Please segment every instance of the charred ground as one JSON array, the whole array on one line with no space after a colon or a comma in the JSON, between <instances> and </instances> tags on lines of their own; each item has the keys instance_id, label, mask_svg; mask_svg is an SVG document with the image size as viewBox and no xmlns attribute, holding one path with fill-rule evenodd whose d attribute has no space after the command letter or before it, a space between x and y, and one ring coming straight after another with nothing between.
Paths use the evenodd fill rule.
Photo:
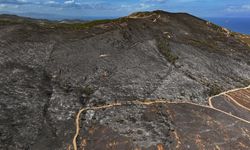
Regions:
<instances>
[{"instance_id":1,"label":"charred ground","mask_svg":"<svg viewBox=\"0 0 250 150\"><path fill-rule=\"evenodd\" d=\"M0 104L1 109L0 118L1 122L0 127L0 148L7 149L66 149L71 142L75 131L74 118L77 111L83 107L90 106L102 105L119 101L124 102L140 99L165 99L169 101L181 102L185 101L206 105L208 97L232 88L248 86L250 82L250 49L247 44L249 36L235 33L206 21L184 13L169 13L161 11L136 13L129 16L113 20L103 20L84 23L62 23L16 17L0 16ZM152 123L153 127L147 140L140 133L147 130L147 122L142 118L133 126L128 126L134 123L129 118L131 114L142 116L145 108L126 108L122 107L112 113L107 111L106 122L110 124L118 117L111 115L120 114L125 115L125 120L121 121L120 129L112 128L111 135L113 131L124 139L131 137L132 141L142 147L149 148L150 144L142 141L150 141L154 144L162 140L164 147L170 146L171 138L164 135L159 134L163 128L166 132L172 130L171 115L163 112L166 122L159 120ZM128 133L121 134L122 127L133 128L140 128L144 131L133 131L128 137ZM170 108L166 108L162 111L169 110L178 111L179 105ZM101 131L111 126L102 127L97 126ZM96 117L101 117L102 113L97 113Z\"/></svg>"}]
</instances>

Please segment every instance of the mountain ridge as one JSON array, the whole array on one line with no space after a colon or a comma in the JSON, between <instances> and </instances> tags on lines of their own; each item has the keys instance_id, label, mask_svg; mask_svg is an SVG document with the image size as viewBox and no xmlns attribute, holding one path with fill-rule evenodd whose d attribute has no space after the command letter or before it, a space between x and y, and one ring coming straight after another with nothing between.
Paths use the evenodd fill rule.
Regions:
<instances>
[{"instance_id":1,"label":"mountain ridge","mask_svg":"<svg viewBox=\"0 0 250 150\"><path fill-rule=\"evenodd\" d=\"M163 99L167 102L187 102L199 105L208 105L207 98L230 89L248 86L250 82L250 48L247 44L248 36L235 33L206 21L187 14L172 14L159 11L151 13L139 13L126 17L113 20L104 20L85 23L75 23L71 24L53 22L6 20L0 18L0 87L0 103L1 109L0 118L3 123L0 127L1 136L0 143L0 149L66 149L71 144L75 131L75 117L78 111L83 108L111 104L115 102L128 103L134 100L145 100ZM182 121L173 114L177 113L180 118L188 116L198 120L196 124L206 124L205 128L214 129L214 133L220 135L222 140L227 138L216 129L216 124L209 125L196 114L206 117L206 113L213 119L219 121L223 126L236 120L232 119L224 120L209 110L194 106L176 104L172 105L136 106L107 109L98 111L90 110L81 116L82 123L81 134L77 139L78 146L82 148L86 140L89 144L87 149L99 149L97 144L89 142L97 137L111 135L110 139L98 139L104 145L116 140L115 137L130 148L138 147L155 148L157 142L166 149L171 145L172 138L176 139L176 135L181 134L181 124L187 120ZM239 123L230 131L226 129L220 129L228 133L238 133L241 126L248 130L249 125ZM186 130L193 136L194 130L191 125ZM184 111L186 115L181 115Z\"/></svg>"}]
</instances>

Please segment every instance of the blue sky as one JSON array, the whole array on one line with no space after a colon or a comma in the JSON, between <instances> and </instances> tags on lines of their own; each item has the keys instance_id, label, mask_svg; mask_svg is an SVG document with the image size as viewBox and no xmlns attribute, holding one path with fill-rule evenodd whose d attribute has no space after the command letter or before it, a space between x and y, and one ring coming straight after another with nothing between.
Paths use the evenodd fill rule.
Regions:
<instances>
[{"instance_id":1,"label":"blue sky","mask_svg":"<svg viewBox=\"0 0 250 150\"><path fill-rule=\"evenodd\" d=\"M88 16L97 17L111 17L124 16L137 11L143 11L160 9L172 12L187 12L200 17L250 17L250 0L128 0L124 1L120 0L0 0L0 13L7 13L29 15L38 16L42 16L46 18L49 18L53 16L58 16L65 17L70 19L75 18L83 18Z\"/></svg>"}]
</instances>

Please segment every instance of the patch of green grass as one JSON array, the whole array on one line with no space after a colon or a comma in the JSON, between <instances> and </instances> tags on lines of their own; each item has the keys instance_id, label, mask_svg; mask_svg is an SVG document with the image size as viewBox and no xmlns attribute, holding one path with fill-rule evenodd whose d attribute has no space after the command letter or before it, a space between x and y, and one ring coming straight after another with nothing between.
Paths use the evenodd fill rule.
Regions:
<instances>
[{"instance_id":1,"label":"patch of green grass","mask_svg":"<svg viewBox=\"0 0 250 150\"><path fill-rule=\"evenodd\" d=\"M244 79L246 80L242 80L241 83L245 86L249 86L250 84L250 79Z\"/></svg>"},{"instance_id":2,"label":"patch of green grass","mask_svg":"<svg viewBox=\"0 0 250 150\"><path fill-rule=\"evenodd\" d=\"M15 24L17 23L7 20L0 20L0 25L10 25Z\"/></svg>"},{"instance_id":3,"label":"patch of green grass","mask_svg":"<svg viewBox=\"0 0 250 150\"><path fill-rule=\"evenodd\" d=\"M81 93L87 95L85 96L89 96L93 94L94 93L94 89L93 88L89 86L84 86L86 87L82 87L81 92Z\"/></svg>"},{"instance_id":4,"label":"patch of green grass","mask_svg":"<svg viewBox=\"0 0 250 150\"><path fill-rule=\"evenodd\" d=\"M0 25L14 25L19 24L32 25L36 25L36 24L30 21L26 20L13 20L5 19L1 19L0 21Z\"/></svg>"},{"instance_id":5,"label":"patch of green grass","mask_svg":"<svg viewBox=\"0 0 250 150\"><path fill-rule=\"evenodd\" d=\"M221 31L223 29L221 27L213 23L210 23L210 26L215 30Z\"/></svg>"},{"instance_id":6,"label":"patch of green grass","mask_svg":"<svg viewBox=\"0 0 250 150\"><path fill-rule=\"evenodd\" d=\"M214 84L210 86L209 95L209 96L213 96L218 94L224 91L223 90L220 86L216 85L218 84Z\"/></svg>"},{"instance_id":7,"label":"patch of green grass","mask_svg":"<svg viewBox=\"0 0 250 150\"><path fill-rule=\"evenodd\" d=\"M158 40L157 42L157 46L160 52L164 55L167 60L168 61L173 64L175 64L175 63L178 58L179 57L172 53L172 52L168 43L166 42L168 41L162 40Z\"/></svg>"},{"instance_id":8,"label":"patch of green grass","mask_svg":"<svg viewBox=\"0 0 250 150\"><path fill-rule=\"evenodd\" d=\"M121 23L127 21L127 18L119 18L117 19L110 19L96 20L84 23L54 23L44 24L43 26L45 27L59 29L69 29L78 30L90 28L98 25L110 23Z\"/></svg>"},{"instance_id":9,"label":"patch of green grass","mask_svg":"<svg viewBox=\"0 0 250 150\"><path fill-rule=\"evenodd\" d=\"M111 19L96 20L92 21L83 23L67 23L49 22L44 22L41 24L42 23L26 20L0 20L0 25L10 25L21 24L36 25L44 28L57 29L66 29L79 30L93 27L98 25L110 23L121 23L129 20L127 19L129 18L123 17L125 18Z\"/></svg>"},{"instance_id":10,"label":"patch of green grass","mask_svg":"<svg viewBox=\"0 0 250 150\"><path fill-rule=\"evenodd\" d=\"M98 20L85 23L58 23L46 24L43 26L47 27L59 29L61 28L64 29L72 29L76 30L89 28L97 25L102 24L111 23L112 21L113 20L108 20L108 19L106 20Z\"/></svg>"},{"instance_id":11,"label":"patch of green grass","mask_svg":"<svg viewBox=\"0 0 250 150\"><path fill-rule=\"evenodd\" d=\"M212 41L208 42L210 41L201 40L191 39L189 43L194 46L200 47L204 47L214 49L216 49L216 43L215 45Z\"/></svg>"},{"instance_id":12,"label":"patch of green grass","mask_svg":"<svg viewBox=\"0 0 250 150\"><path fill-rule=\"evenodd\" d=\"M143 17L144 17L148 16L152 14L152 12L146 11L144 12L136 12L129 15L130 16Z\"/></svg>"}]
</instances>

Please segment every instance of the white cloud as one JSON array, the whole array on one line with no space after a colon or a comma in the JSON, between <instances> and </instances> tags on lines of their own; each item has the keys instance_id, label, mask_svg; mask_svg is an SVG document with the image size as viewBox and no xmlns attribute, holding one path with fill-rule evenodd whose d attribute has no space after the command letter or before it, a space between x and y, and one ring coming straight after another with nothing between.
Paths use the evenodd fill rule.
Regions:
<instances>
[{"instance_id":1,"label":"white cloud","mask_svg":"<svg viewBox=\"0 0 250 150\"><path fill-rule=\"evenodd\" d=\"M20 7L18 5L14 5L6 4L0 4L0 9L5 9L16 8Z\"/></svg>"},{"instance_id":2,"label":"white cloud","mask_svg":"<svg viewBox=\"0 0 250 150\"><path fill-rule=\"evenodd\" d=\"M139 4L139 9L143 10L151 7L153 5L142 3Z\"/></svg>"},{"instance_id":3,"label":"white cloud","mask_svg":"<svg viewBox=\"0 0 250 150\"><path fill-rule=\"evenodd\" d=\"M140 2L145 3L164 3L168 1L169 0L140 0Z\"/></svg>"},{"instance_id":4,"label":"white cloud","mask_svg":"<svg viewBox=\"0 0 250 150\"><path fill-rule=\"evenodd\" d=\"M5 4L0 4L0 8L6 8L8 6Z\"/></svg>"},{"instance_id":5,"label":"white cloud","mask_svg":"<svg viewBox=\"0 0 250 150\"><path fill-rule=\"evenodd\" d=\"M54 1L49 1L44 3L48 4L60 4L58 2Z\"/></svg>"},{"instance_id":6,"label":"white cloud","mask_svg":"<svg viewBox=\"0 0 250 150\"><path fill-rule=\"evenodd\" d=\"M161 2L166 2L168 0L149 0L152 2L158 2L163 3Z\"/></svg>"},{"instance_id":7,"label":"white cloud","mask_svg":"<svg viewBox=\"0 0 250 150\"><path fill-rule=\"evenodd\" d=\"M249 5L247 4L239 6L230 6L227 8L226 9L227 12L250 12L250 3Z\"/></svg>"},{"instance_id":8,"label":"white cloud","mask_svg":"<svg viewBox=\"0 0 250 150\"><path fill-rule=\"evenodd\" d=\"M17 2L21 2L26 3L28 1L26 0L17 0Z\"/></svg>"},{"instance_id":9,"label":"white cloud","mask_svg":"<svg viewBox=\"0 0 250 150\"><path fill-rule=\"evenodd\" d=\"M64 4L72 4L76 2L73 0L67 0L69 1L65 1Z\"/></svg>"},{"instance_id":10,"label":"white cloud","mask_svg":"<svg viewBox=\"0 0 250 150\"><path fill-rule=\"evenodd\" d=\"M250 4L248 5L242 5L242 8L248 10L250 10Z\"/></svg>"}]
</instances>

